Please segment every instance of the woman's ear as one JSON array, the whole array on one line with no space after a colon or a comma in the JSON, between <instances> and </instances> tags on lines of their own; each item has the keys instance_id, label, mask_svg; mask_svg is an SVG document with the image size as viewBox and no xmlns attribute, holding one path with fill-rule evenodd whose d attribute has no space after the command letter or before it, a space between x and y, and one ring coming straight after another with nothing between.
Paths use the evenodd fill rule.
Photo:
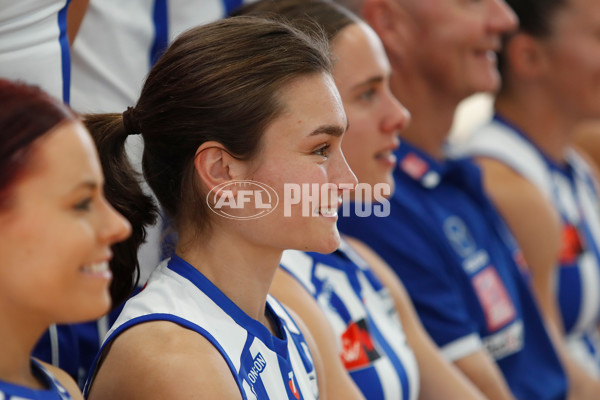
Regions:
<instances>
[{"instance_id":1,"label":"woman's ear","mask_svg":"<svg viewBox=\"0 0 600 400\"><path fill-rule=\"evenodd\" d=\"M242 161L233 157L229 151L220 143L214 141L210 141L202 144L197 150L194 159L194 164L195 170L200 179L207 187L210 190L216 186L232 180L243 179L243 169L244 165Z\"/></svg>"},{"instance_id":2,"label":"woman's ear","mask_svg":"<svg viewBox=\"0 0 600 400\"><path fill-rule=\"evenodd\" d=\"M517 79L524 80L536 79L549 70L549 61L546 57L544 45L537 39L525 33L516 33L509 41L506 45L505 53L511 70Z\"/></svg>"}]
</instances>

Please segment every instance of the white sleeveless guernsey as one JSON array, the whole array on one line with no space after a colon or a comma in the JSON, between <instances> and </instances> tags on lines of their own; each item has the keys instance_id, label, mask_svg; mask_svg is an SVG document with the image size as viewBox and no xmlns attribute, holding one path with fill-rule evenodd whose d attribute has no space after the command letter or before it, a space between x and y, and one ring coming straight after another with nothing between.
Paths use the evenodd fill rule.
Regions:
<instances>
[{"instance_id":1,"label":"white sleeveless guernsey","mask_svg":"<svg viewBox=\"0 0 600 400\"><path fill-rule=\"evenodd\" d=\"M243 399L306 400L318 398L316 375L310 352L302 334L290 316L274 298L268 297L266 306L279 330L279 337L273 336L267 328L246 314L195 268L177 256L173 256L170 260L163 262L151 276L145 288L126 303L121 314L108 333L101 351L121 333L132 326L143 322L160 320L173 322L196 332L212 343L221 354L229 366L233 379L237 384ZM92 380L98 365L98 356L89 375ZM84 392L88 393L90 385L89 379Z\"/></svg>"}]
</instances>

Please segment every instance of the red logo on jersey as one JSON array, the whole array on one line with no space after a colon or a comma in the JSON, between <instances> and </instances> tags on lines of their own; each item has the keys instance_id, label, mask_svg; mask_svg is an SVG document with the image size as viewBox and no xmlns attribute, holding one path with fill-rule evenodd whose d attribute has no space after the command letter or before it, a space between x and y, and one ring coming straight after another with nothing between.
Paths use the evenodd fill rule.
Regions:
<instances>
[{"instance_id":1,"label":"red logo on jersey","mask_svg":"<svg viewBox=\"0 0 600 400\"><path fill-rule=\"evenodd\" d=\"M374 345L366 321L362 319L358 321L351 323L342 335L342 348L341 357L345 367L349 370L364 368L370 365L374 360L378 359L380 355Z\"/></svg>"},{"instance_id":2,"label":"red logo on jersey","mask_svg":"<svg viewBox=\"0 0 600 400\"><path fill-rule=\"evenodd\" d=\"M563 225L562 234L562 245L559 258L561 265L575 265L577 261L578 256L583 252L583 248L581 240L579 234L577 230L574 226L570 224Z\"/></svg>"},{"instance_id":3,"label":"red logo on jersey","mask_svg":"<svg viewBox=\"0 0 600 400\"><path fill-rule=\"evenodd\" d=\"M493 266L488 266L472 278L473 285L485 315L488 330L492 332L502 327L515 318L516 312L513 304L500 277Z\"/></svg>"},{"instance_id":4,"label":"red logo on jersey","mask_svg":"<svg viewBox=\"0 0 600 400\"><path fill-rule=\"evenodd\" d=\"M416 180L420 180L425 174L429 169L428 164L420 158L420 157L413 153L408 153L402 160L400 164L401 169L409 176Z\"/></svg>"},{"instance_id":5,"label":"red logo on jersey","mask_svg":"<svg viewBox=\"0 0 600 400\"><path fill-rule=\"evenodd\" d=\"M299 400L300 398L300 394L295 385L294 380L293 372L289 372L288 377L289 375L289 380L288 382L290 389L295 397L295 398Z\"/></svg>"}]
</instances>

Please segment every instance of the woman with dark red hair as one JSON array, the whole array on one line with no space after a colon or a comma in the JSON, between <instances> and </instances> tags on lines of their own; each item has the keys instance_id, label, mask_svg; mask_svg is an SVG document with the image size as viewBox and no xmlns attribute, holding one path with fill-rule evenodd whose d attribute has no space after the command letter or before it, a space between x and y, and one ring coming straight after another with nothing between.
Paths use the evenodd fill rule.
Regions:
<instances>
[{"instance_id":1,"label":"woman with dark red hair","mask_svg":"<svg viewBox=\"0 0 600 400\"><path fill-rule=\"evenodd\" d=\"M70 109L36 87L0 79L0 226L0 254L0 319L0 398L68 399L81 397L79 389L66 373L31 357L31 353L40 336L52 323L75 323L98 318L110 309L109 285L112 277L108 264L112 256L110 245L129 237L131 227L127 221L110 206L103 194L104 180L96 149L86 129Z\"/></svg>"}]
</instances>

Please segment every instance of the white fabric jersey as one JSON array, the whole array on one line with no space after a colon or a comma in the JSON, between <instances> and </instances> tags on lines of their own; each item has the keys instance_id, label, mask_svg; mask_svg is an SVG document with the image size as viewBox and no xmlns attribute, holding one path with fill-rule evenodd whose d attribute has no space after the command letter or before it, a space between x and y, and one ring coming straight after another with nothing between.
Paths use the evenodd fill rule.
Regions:
<instances>
[{"instance_id":1,"label":"white fabric jersey","mask_svg":"<svg viewBox=\"0 0 600 400\"><path fill-rule=\"evenodd\" d=\"M600 320L600 228L600 214L597 182L591 173L588 165L573 149L569 149L565 155L566 164L561 166L556 164L548 158L521 132L509 122L497 115L493 120L475 132L460 151L470 155L491 157L504 163L534 184L552 203L562 218L563 230L563 239L557 287L558 298L569 347L574 357L592 373L600 377L600 336L597 331Z\"/></svg>"},{"instance_id":2,"label":"white fabric jersey","mask_svg":"<svg viewBox=\"0 0 600 400\"><path fill-rule=\"evenodd\" d=\"M72 105L75 110L85 113L123 112L127 106L135 105L144 79L150 68L150 51L154 39L155 31L152 16L154 1L144 0L91 0L72 48Z\"/></svg>"},{"instance_id":3,"label":"white fabric jersey","mask_svg":"<svg viewBox=\"0 0 600 400\"><path fill-rule=\"evenodd\" d=\"M346 241L342 240L338 250L330 254L309 253L293 250L285 250L280 265L299 281L317 301L333 327L339 347L340 356L350 375L368 400L413 400L419 397L419 372L415 357L406 340L399 316L389 293L372 272L366 261L356 253Z\"/></svg>"},{"instance_id":4,"label":"white fabric jersey","mask_svg":"<svg viewBox=\"0 0 600 400\"><path fill-rule=\"evenodd\" d=\"M56 98L69 103L70 61L68 39L66 35L66 13L68 0L0 0L0 76L13 80L21 79L30 84L38 85L45 91Z\"/></svg>"},{"instance_id":5,"label":"white fabric jersey","mask_svg":"<svg viewBox=\"0 0 600 400\"><path fill-rule=\"evenodd\" d=\"M72 105L77 111L86 113L121 112L136 103L145 78L156 56L182 32L196 26L217 20L225 16L230 9L242 3L242 0L90 0L89 6L73 46L73 72Z\"/></svg>"},{"instance_id":6,"label":"white fabric jersey","mask_svg":"<svg viewBox=\"0 0 600 400\"><path fill-rule=\"evenodd\" d=\"M247 315L196 269L177 256L173 256L170 260L163 263L154 271L142 292L128 301L119 317L107 335L103 348L125 330L139 323L156 320L170 321L197 332L213 344L219 351L229 366L243 399L264 399L281 400L318 399L316 375L309 349L300 331L289 315L275 299L268 297L266 308L273 318L279 332L278 337L272 335L267 328ZM90 377L94 377L94 370L98 367L95 361ZM89 389L90 381L86 386L86 394Z\"/></svg>"}]
</instances>

